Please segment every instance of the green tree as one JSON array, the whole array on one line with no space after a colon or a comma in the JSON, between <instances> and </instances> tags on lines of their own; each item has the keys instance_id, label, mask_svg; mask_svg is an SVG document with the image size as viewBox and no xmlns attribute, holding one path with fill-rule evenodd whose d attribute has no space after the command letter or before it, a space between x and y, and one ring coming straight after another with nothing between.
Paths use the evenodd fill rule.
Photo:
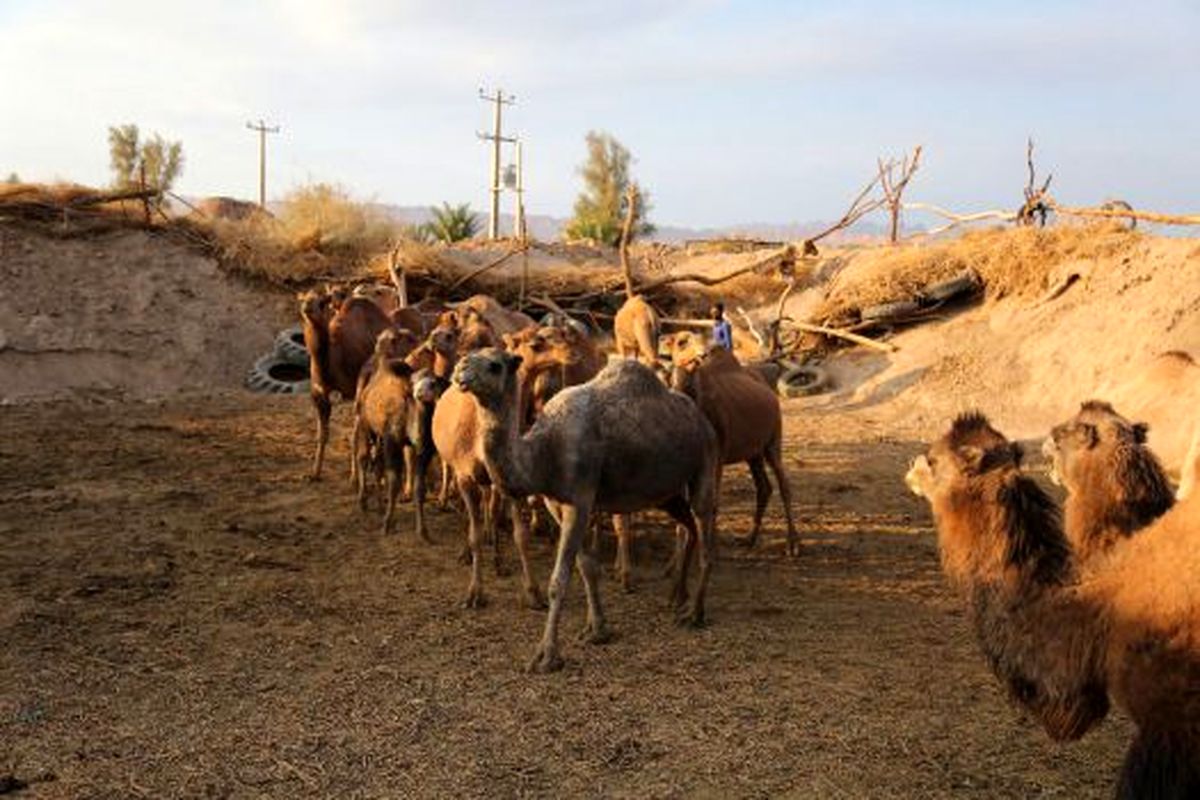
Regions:
<instances>
[{"instance_id":1,"label":"green tree","mask_svg":"<svg viewBox=\"0 0 1200 800\"><path fill-rule=\"evenodd\" d=\"M469 204L465 203L457 206L451 206L448 202L443 202L442 207L431 207L432 220L427 223L428 228L434 238L444 242L451 243L460 241L474 237L480 230L480 218L470 208Z\"/></svg>"},{"instance_id":2,"label":"green tree","mask_svg":"<svg viewBox=\"0 0 1200 800\"><path fill-rule=\"evenodd\" d=\"M183 170L184 160L181 142L169 142L156 133L142 142L138 126L134 124L109 127L108 134L111 168L114 175L114 184L118 189L139 186L143 169L147 186L161 192L170 189Z\"/></svg>"},{"instance_id":3,"label":"green tree","mask_svg":"<svg viewBox=\"0 0 1200 800\"><path fill-rule=\"evenodd\" d=\"M569 239L589 238L615 246L619 242L626 209L626 191L629 184L638 185L630 177L631 153L620 142L607 133L591 131L586 136L588 154L586 162L578 169L585 186L574 204L574 213L563 233ZM632 231L635 238L653 233L655 227L646 219L649 206L647 193L638 186L639 198Z\"/></svg>"}]
</instances>

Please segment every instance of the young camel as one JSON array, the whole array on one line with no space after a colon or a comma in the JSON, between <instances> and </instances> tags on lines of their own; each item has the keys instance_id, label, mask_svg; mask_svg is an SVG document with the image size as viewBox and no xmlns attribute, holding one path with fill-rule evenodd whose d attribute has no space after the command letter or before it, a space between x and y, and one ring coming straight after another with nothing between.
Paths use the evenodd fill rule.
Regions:
<instances>
[{"instance_id":1,"label":"young camel","mask_svg":"<svg viewBox=\"0 0 1200 800\"><path fill-rule=\"evenodd\" d=\"M963 591L981 647L1012 700L1029 711L1055 740L1075 740L1105 718L1111 702L1121 706L1138 728L1121 770L1118 797L1200 797L1200 525L1200 502L1193 498L1178 505L1133 538L1115 540L1106 558L1078 563L1063 532L1057 508L1033 480L1020 473L1020 447L1010 443L979 414L959 416L947 434L916 460L905 478L910 488L929 501L935 518L943 569L952 583Z\"/></svg>"},{"instance_id":2,"label":"young camel","mask_svg":"<svg viewBox=\"0 0 1200 800\"><path fill-rule=\"evenodd\" d=\"M1147 425L1131 423L1105 402L1092 400L1082 404L1079 412L1066 422L1054 427L1043 445L1043 452L1051 462L1051 479L1065 487L1068 493L1065 505L1065 533L1079 559L1086 560L1109 549L1120 539L1131 536L1165 513L1173 506L1175 499L1163 467L1146 445Z\"/></svg>"},{"instance_id":3,"label":"young camel","mask_svg":"<svg viewBox=\"0 0 1200 800\"><path fill-rule=\"evenodd\" d=\"M791 489L782 458L782 415L778 397L758 371L743 366L731 352L719 346L708 346L701 337L684 332L667 338L673 364L672 387L692 397L712 424L721 445L722 464L747 463L756 488L756 505L753 526L749 535L736 541L751 547L755 545L761 530L762 519L773 489L765 471L769 466L779 486L787 528L786 552L792 557L799 553L799 542L793 519Z\"/></svg>"},{"instance_id":4,"label":"young camel","mask_svg":"<svg viewBox=\"0 0 1200 800\"><path fill-rule=\"evenodd\" d=\"M478 399L453 383L441 396L431 417L432 440L439 456L449 468L464 505L468 520L468 549L470 558L471 578L465 604L473 609L485 603L481 577L481 545L486 531L494 537L497 565L499 560L499 537L494 528L496 513L501 497L492 491L494 481L485 466L482 438L481 411ZM529 530L517 504L510 504L514 541L521 564L525 602L532 608L544 608L546 603L533 579L528 557ZM539 348L526 365L524 380L529 383L544 369L548 369L564 360L565 356L554 347Z\"/></svg>"},{"instance_id":5,"label":"young camel","mask_svg":"<svg viewBox=\"0 0 1200 800\"><path fill-rule=\"evenodd\" d=\"M453 382L479 402L478 433L487 474L508 496L542 495L559 504L560 534L556 562L549 586L550 608L542 640L529 669L544 672L561 668L557 632L572 564L579 569L587 597L587 623L582 637L597 644L609 637L601 605L595 562L582 546L591 512L626 513L649 508L662 508L687 529L688 535L673 594L677 608L685 608L680 620L695 625L703 624L705 594L714 559L715 484L719 453L713 428L690 400L666 388L649 368L627 359L611 363L590 382L561 391L546 406L528 433L520 433L518 372L521 357L493 348L465 356L456 367ZM688 607L687 571L698 540L700 576Z\"/></svg>"}]
</instances>

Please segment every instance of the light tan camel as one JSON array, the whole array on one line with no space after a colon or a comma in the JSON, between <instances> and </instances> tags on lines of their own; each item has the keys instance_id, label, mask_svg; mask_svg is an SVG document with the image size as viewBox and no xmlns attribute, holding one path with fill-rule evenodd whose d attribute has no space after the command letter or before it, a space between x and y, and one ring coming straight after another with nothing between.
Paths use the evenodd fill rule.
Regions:
<instances>
[{"instance_id":1,"label":"light tan camel","mask_svg":"<svg viewBox=\"0 0 1200 800\"><path fill-rule=\"evenodd\" d=\"M1051 462L1051 478L1068 490L1065 506L1065 533L1078 557L1084 560L1107 551L1118 539L1129 537L1171 509L1175 498L1162 466L1146 444L1147 427L1141 423L1131 423L1105 402L1092 400L1083 403L1079 412L1069 420L1053 428L1042 449Z\"/></svg>"},{"instance_id":2,"label":"light tan camel","mask_svg":"<svg viewBox=\"0 0 1200 800\"><path fill-rule=\"evenodd\" d=\"M509 309L489 295L477 294L458 304L455 309L460 324L465 326L471 314L475 314L487 324L497 336L514 333L534 325L534 320L522 312Z\"/></svg>"},{"instance_id":3,"label":"light tan camel","mask_svg":"<svg viewBox=\"0 0 1200 800\"><path fill-rule=\"evenodd\" d=\"M491 535L496 548L497 566L499 561L499 537L495 530L495 523L501 503L500 495L491 491L494 482L484 464L480 404L475 396L452 384L440 397L432 416L432 439L438 455L449 468L464 505L468 520L468 543L471 571L471 579L465 603L469 607L478 607L485 603L481 575L481 546L485 535ZM525 601L532 608L544 608L545 602L533 579L528 559L529 531L524 516L515 503L510 505L514 541L521 563ZM566 357L554 347L539 349L526 364L527 382L532 382L541 370L552 368Z\"/></svg>"},{"instance_id":4,"label":"light tan camel","mask_svg":"<svg viewBox=\"0 0 1200 800\"><path fill-rule=\"evenodd\" d=\"M1009 442L979 414L959 416L947 434L916 460L905 478L910 487L929 501L936 523L943 570L965 598L979 642L993 670L1013 701L1029 711L1055 740L1076 740L1105 718L1111 702L1121 707L1138 728L1119 779L1119 797L1200 797L1200 502L1193 497L1175 507L1134 537L1115 541L1106 557L1079 563L1063 533L1058 508L1034 481L1020 472L1020 447Z\"/></svg>"},{"instance_id":5,"label":"light tan camel","mask_svg":"<svg viewBox=\"0 0 1200 800\"><path fill-rule=\"evenodd\" d=\"M712 427L690 400L667 389L648 367L629 360L614 361L590 382L563 390L549 402L528 433L520 433L518 386L521 357L492 348L465 356L456 367L452 382L476 398L479 404L478 431L488 475L510 497L542 495L560 504L560 538L554 571L549 586L550 608L542 641L529 667L537 672L561 668L557 632L572 564L580 570L589 606L583 637L598 644L609 637L601 605L595 562L582 546L591 512L625 513L648 508L662 508L689 531L673 594L677 607L688 606L687 569L699 540L699 582L682 620L697 625L704 623L704 598L715 554L714 488L719 455Z\"/></svg>"},{"instance_id":6,"label":"light tan camel","mask_svg":"<svg viewBox=\"0 0 1200 800\"><path fill-rule=\"evenodd\" d=\"M720 444L723 464L747 462L756 488L756 504L753 526L749 535L736 541L754 547L760 534L764 512L773 491L765 470L768 465L779 485L787 529L786 553L793 556L799 553L799 541L793 520L791 488L782 459L782 415L778 397L759 372L743 366L732 353L719 346L708 346L701 337L685 332L671 338L670 348L673 364L672 387L692 397L713 426Z\"/></svg>"},{"instance_id":7,"label":"light tan camel","mask_svg":"<svg viewBox=\"0 0 1200 800\"><path fill-rule=\"evenodd\" d=\"M658 367L658 341L660 333L660 322L657 314L651 305L640 295L630 295L614 317L614 337L618 355L624 358L635 358L651 368Z\"/></svg>"}]
</instances>

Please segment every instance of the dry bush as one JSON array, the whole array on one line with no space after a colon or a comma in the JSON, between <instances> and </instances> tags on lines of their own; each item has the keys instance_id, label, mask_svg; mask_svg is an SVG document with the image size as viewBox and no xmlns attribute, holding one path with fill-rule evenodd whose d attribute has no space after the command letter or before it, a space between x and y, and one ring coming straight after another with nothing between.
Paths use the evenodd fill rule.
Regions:
<instances>
[{"instance_id":1,"label":"dry bush","mask_svg":"<svg viewBox=\"0 0 1200 800\"><path fill-rule=\"evenodd\" d=\"M320 183L296 188L285 197L278 216L255 216L240 220L214 220L211 224L221 260L233 269L276 282L295 283L321 278L347 278L367 269L372 259L388 249L401 233L400 227L371 205L355 201L341 187Z\"/></svg>"},{"instance_id":2,"label":"dry bush","mask_svg":"<svg viewBox=\"0 0 1200 800\"><path fill-rule=\"evenodd\" d=\"M1106 221L1099 224L1061 224L1048 228L994 228L969 232L956 239L936 243L874 248L849 255L847 264L828 285L825 300L813 315L818 320L846 318L852 311L872 305L914 298L928 285L954 277L971 267L984 279L987 298L994 300L1006 296L1039 296L1049 288L1049 278L1056 267L1069 260L1107 258L1130 251L1141 241L1141 234Z\"/></svg>"}]
</instances>

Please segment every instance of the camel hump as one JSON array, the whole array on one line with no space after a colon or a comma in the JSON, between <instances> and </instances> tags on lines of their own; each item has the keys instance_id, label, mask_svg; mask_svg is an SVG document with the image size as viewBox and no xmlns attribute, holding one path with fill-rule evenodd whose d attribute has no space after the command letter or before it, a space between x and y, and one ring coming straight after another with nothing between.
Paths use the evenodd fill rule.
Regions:
<instances>
[{"instance_id":1,"label":"camel hump","mask_svg":"<svg viewBox=\"0 0 1200 800\"><path fill-rule=\"evenodd\" d=\"M665 395L668 390L652 369L640 362L630 359L617 359L609 362L593 379L589 384L602 393L616 393L622 398L645 395Z\"/></svg>"}]
</instances>

